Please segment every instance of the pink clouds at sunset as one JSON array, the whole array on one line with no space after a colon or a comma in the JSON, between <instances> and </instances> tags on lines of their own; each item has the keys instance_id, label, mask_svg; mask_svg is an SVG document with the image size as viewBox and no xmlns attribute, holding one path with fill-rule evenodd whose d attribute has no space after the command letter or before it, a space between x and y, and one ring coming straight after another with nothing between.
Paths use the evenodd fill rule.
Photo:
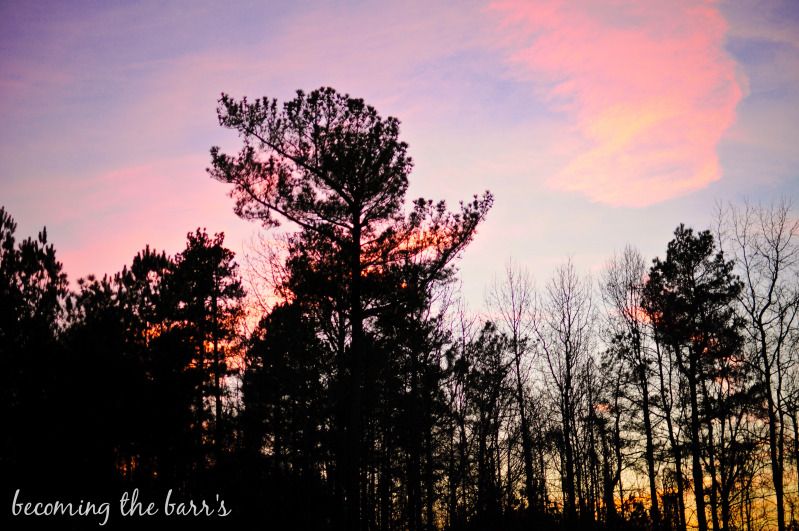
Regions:
<instances>
[{"instance_id":1,"label":"pink clouds at sunset","mask_svg":"<svg viewBox=\"0 0 799 531\"><path fill-rule=\"evenodd\" d=\"M568 140L556 139L566 163L546 181L553 189L582 193L592 201L617 206L641 207L664 201L704 187L723 176L716 147L735 119L736 106L745 94L742 76L724 49L727 23L715 3L686 1L656 4L622 0L614 2L504 2L491 5L501 15L512 65L523 78L532 80L546 103L569 119Z\"/></svg>"},{"instance_id":2,"label":"pink clouds at sunset","mask_svg":"<svg viewBox=\"0 0 799 531\"><path fill-rule=\"evenodd\" d=\"M799 133L799 10L794 0L633 2L629 0L521 1L463 0L383 2L231 2L224 7L208 0L180 3L0 2L0 203L19 221L19 234L34 234L45 225L71 278L117 271L147 244L173 255L184 247L186 233L200 226L226 234L226 241L240 256L261 226L236 218L226 187L206 175L211 145L231 150L239 144L235 134L218 126L215 109L221 92L237 97L291 99L298 88L307 92L324 85L365 100L385 116L396 116L414 162L408 198L446 199L451 205L489 188L496 198L494 208L459 266L470 301L480 304L483 287L508 256L527 264L541 280L567 255L585 269L600 267L611 250L635 241L648 256L660 252L678 222L707 228L713 203L748 198L763 202L799 192L795 139Z\"/></svg>"}]
</instances>

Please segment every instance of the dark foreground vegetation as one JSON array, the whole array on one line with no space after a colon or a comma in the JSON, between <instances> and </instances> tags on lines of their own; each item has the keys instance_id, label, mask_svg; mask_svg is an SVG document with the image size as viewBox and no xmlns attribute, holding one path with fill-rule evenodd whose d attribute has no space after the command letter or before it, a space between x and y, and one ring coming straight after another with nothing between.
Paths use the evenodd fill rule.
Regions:
<instances>
[{"instance_id":1,"label":"dark foreground vegetation","mask_svg":"<svg viewBox=\"0 0 799 531\"><path fill-rule=\"evenodd\" d=\"M717 530L798 529L799 391L799 234L790 206L726 208L712 231L696 232L680 224L662 256L649 265L632 246L612 257L598 279L582 278L568 261L536 291L524 271L510 265L490 291L484 319L468 314L457 293L454 262L475 235L493 200L488 192L451 211L441 202L405 200L411 164L395 118L383 118L362 102L323 88L279 106L273 101L220 99L219 123L241 135L243 150L232 157L213 148L211 176L229 185L237 214L270 227L286 221L291 231L256 251L248 266L253 288L246 294L237 264L223 237L200 229L189 234L185 249L173 257L146 247L119 273L69 284L46 233L17 242L13 218L0 209L0 350L3 430L0 472L6 509L18 488L30 500L116 500L136 487L146 501L162 501L170 488L178 500L225 500L230 516L183 519L145 516L126 520L130 526L345 530L684 529ZM60 519L59 528L94 528L97 520ZM15 526L32 522L3 511ZM124 524L114 513L106 529Z\"/></svg>"}]
</instances>

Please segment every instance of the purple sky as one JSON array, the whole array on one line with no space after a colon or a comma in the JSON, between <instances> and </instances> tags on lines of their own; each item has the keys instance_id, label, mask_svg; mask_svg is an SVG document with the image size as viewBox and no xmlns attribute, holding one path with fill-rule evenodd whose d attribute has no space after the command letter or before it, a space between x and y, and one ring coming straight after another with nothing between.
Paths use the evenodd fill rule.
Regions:
<instances>
[{"instance_id":1,"label":"purple sky","mask_svg":"<svg viewBox=\"0 0 799 531\"><path fill-rule=\"evenodd\" d=\"M681 221L702 229L710 223L715 201L766 201L795 196L799 186L799 8L795 2L672 2L590 1L546 2L269 2L140 2L0 2L0 201L20 223L19 236L33 234L45 224L70 277L116 272L146 243L173 254L183 247L186 233L198 226L226 233L229 246L240 254L260 227L235 218L225 187L205 175L211 145L236 149L236 138L216 125L215 102L222 90L236 96L291 98L295 89L311 90L324 84L365 99L385 115L398 116L415 162L410 194L455 202L489 188L496 196L495 208L460 263L468 302L480 306L484 289L509 258L527 267L540 284L569 255L583 271L597 271L613 251L633 242L649 257L663 253L674 227Z\"/></svg>"}]
</instances>

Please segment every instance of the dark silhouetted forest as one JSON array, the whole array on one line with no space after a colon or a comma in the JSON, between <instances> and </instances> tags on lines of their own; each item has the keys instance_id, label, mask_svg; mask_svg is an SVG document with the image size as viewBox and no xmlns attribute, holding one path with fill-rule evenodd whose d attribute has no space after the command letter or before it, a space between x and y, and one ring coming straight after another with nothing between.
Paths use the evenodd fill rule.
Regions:
<instances>
[{"instance_id":1,"label":"dark silhouetted forest","mask_svg":"<svg viewBox=\"0 0 799 531\"><path fill-rule=\"evenodd\" d=\"M173 257L145 246L120 273L69 282L44 229L36 238L21 239L11 214L0 208L0 350L3 424L0 475L8 504L18 488L32 499L110 499L134 488L156 501L170 488L179 499L223 497L233 512L227 519L185 519L181 525L247 529L463 531L545 529L752 531L799 529L799 223L790 204L718 206L714 227L700 232L679 224L658 258L648 261L631 245L615 254L595 277L582 276L568 259L536 288L526 270L509 262L489 290L482 313L468 311L460 294L456 264L492 208L492 194L475 195L452 210L442 202L406 197L412 162L395 118L385 118L364 102L325 87L285 102L220 97L219 125L238 134L242 150L232 155L213 147L209 175L225 184L239 216L282 231L260 241L246 260L238 260L220 235L201 229L188 233L185 248ZM133 529L162 522L144 517L127 522Z\"/></svg>"}]
</instances>

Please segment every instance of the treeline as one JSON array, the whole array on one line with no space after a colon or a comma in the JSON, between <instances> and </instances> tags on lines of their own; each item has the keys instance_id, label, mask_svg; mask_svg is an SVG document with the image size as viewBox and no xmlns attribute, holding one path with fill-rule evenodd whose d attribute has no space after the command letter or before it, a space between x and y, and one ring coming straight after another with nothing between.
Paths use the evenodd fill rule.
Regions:
<instances>
[{"instance_id":1,"label":"treeline","mask_svg":"<svg viewBox=\"0 0 799 531\"><path fill-rule=\"evenodd\" d=\"M454 262L475 235L493 200L488 192L449 212L445 204L418 199L405 211L410 161L395 118L384 118L362 101L322 88L279 106L274 100L220 99L219 124L238 132L244 145L234 157L213 148L211 176L229 185L238 215L271 226L288 221L295 231L263 250L250 269L268 281L269 293L245 294L234 257L222 238L199 230L189 234L185 250L173 257L145 248L123 271L111 277L83 279L71 290L45 234L16 243L14 221L0 210L0 359L5 367L2 408L7 422L0 465L7 493L22 486L42 496L69 488L83 496L140 486L145 493L173 489L184 497L223 494L235 513L229 523L278 529L409 530L574 529L740 530L799 529L799 351L799 225L789 205L724 208L713 231L696 232L680 224L662 256L649 263L631 246L611 258L597 279L580 275L568 261L537 289L523 269L510 265L490 290L482 316L468 312L458 295ZM244 319L254 300L275 299L255 321Z\"/></svg>"},{"instance_id":2,"label":"treeline","mask_svg":"<svg viewBox=\"0 0 799 531\"><path fill-rule=\"evenodd\" d=\"M232 354L239 351L243 293L232 251L223 247L223 235L209 236L203 229L189 234L186 249L172 258L145 247L122 271L112 276L80 278L73 292L44 230L36 238L15 242L15 221L0 207L0 358L3 364L2 417L8 423L3 433L0 475L9 506L16 488L43 501L81 499L119 500L114 494L138 486L163 494L168 488L195 495L213 487L220 465L231 448L233 430L223 424L233 406L226 382L236 369L230 362Z\"/></svg>"}]
</instances>

